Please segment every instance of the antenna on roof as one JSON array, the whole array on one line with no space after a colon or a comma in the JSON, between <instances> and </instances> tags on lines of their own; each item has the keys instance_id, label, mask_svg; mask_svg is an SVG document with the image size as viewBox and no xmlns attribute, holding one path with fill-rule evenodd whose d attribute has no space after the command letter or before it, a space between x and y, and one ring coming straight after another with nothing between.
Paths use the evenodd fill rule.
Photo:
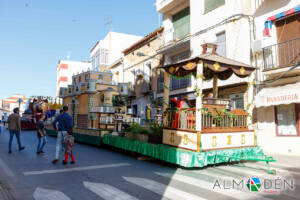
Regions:
<instances>
[{"instance_id":1,"label":"antenna on roof","mask_svg":"<svg viewBox=\"0 0 300 200\"><path fill-rule=\"evenodd\" d=\"M107 16L104 20L105 24L103 25L107 26L107 24L110 28L110 33L112 30L112 16Z\"/></svg>"}]
</instances>

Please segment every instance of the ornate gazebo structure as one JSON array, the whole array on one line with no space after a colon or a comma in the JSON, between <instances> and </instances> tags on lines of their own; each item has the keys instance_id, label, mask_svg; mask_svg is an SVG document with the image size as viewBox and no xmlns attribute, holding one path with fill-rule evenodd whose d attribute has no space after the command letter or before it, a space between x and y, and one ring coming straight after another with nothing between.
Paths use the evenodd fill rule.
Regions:
<instances>
[{"instance_id":1,"label":"ornate gazebo structure","mask_svg":"<svg viewBox=\"0 0 300 200\"><path fill-rule=\"evenodd\" d=\"M197 152L252 147L256 146L254 130L249 129L248 125L249 119L249 115L245 110L241 109L230 110L230 99L218 99L218 80L228 80L233 74L242 78L250 76L252 72L256 70L256 68L244 63L239 62L216 54L216 45L210 44L204 44L202 54L173 64L162 66L165 71L164 88L164 119L163 142L165 144ZM169 90L170 76L174 76L177 78L181 78L192 75L196 78L195 95L196 93L196 107L192 108L186 108L178 107L173 109L169 107ZM204 80L210 80L213 79L213 98L203 98L202 91L202 85ZM207 53L209 48L212 48L211 53ZM250 91L249 95L254 95Z\"/></svg>"}]
</instances>

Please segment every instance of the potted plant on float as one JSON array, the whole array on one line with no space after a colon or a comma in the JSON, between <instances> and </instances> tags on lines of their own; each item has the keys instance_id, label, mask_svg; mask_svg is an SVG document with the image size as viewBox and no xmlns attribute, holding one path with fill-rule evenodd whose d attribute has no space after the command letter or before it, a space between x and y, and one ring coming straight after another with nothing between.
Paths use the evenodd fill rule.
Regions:
<instances>
[{"instance_id":1,"label":"potted plant on float","mask_svg":"<svg viewBox=\"0 0 300 200\"><path fill-rule=\"evenodd\" d=\"M154 121L153 121L149 123L149 140L147 140L151 143L157 144L161 144L162 142L163 126L163 125Z\"/></svg>"},{"instance_id":2,"label":"potted plant on float","mask_svg":"<svg viewBox=\"0 0 300 200\"><path fill-rule=\"evenodd\" d=\"M139 124L133 123L127 128L126 128L125 132L127 133L126 136L129 139L134 140L138 140L144 142L148 142L148 137L149 139L148 133L149 135L149 130L145 127L140 126Z\"/></svg>"}]
</instances>

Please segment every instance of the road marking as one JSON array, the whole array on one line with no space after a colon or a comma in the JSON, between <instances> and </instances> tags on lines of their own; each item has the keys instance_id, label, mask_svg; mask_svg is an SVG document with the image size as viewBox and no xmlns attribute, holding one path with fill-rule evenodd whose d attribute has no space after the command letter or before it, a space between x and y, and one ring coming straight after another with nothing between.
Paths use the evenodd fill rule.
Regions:
<instances>
[{"instance_id":1,"label":"road marking","mask_svg":"<svg viewBox=\"0 0 300 200\"><path fill-rule=\"evenodd\" d=\"M70 198L63 193L59 191L55 190L51 190L38 187L35 191L33 195L34 199L37 200L71 200Z\"/></svg>"},{"instance_id":2,"label":"road marking","mask_svg":"<svg viewBox=\"0 0 300 200\"><path fill-rule=\"evenodd\" d=\"M174 200L180 200L184 199L193 200L206 200L206 199L189 193L161 183L151 180L143 178L133 177L123 177L125 180L139 186L151 191L166 198L168 198Z\"/></svg>"},{"instance_id":3,"label":"road marking","mask_svg":"<svg viewBox=\"0 0 300 200\"><path fill-rule=\"evenodd\" d=\"M155 174L166 177L172 179L188 184L205 189L227 196L231 197L235 199L248 199L256 197L256 198L261 199L268 199L261 196L244 191L235 189L213 189L214 183L211 183L211 182L187 176L178 174L172 174L155 172ZM219 181L223 182L224 180L222 177ZM233 181L233 179L230 180Z\"/></svg>"},{"instance_id":4,"label":"road marking","mask_svg":"<svg viewBox=\"0 0 300 200\"><path fill-rule=\"evenodd\" d=\"M138 199L116 188L110 185L101 183L83 182L84 186L102 198L106 200L111 200L115 199L120 200L138 200Z\"/></svg>"},{"instance_id":5,"label":"road marking","mask_svg":"<svg viewBox=\"0 0 300 200\"><path fill-rule=\"evenodd\" d=\"M3 169L7 176L12 177L14 176L14 174L10 169L0 157L0 167Z\"/></svg>"},{"instance_id":6,"label":"road marking","mask_svg":"<svg viewBox=\"0 0 300 200\"><path fill-rule=\"evenodd\" d=\"M130 166L130 164L128 163L116 163L118 164L113 164L99 165L83 167L66 168L64 169L50 170L32 171L22 173L26 176L33 175L50 174L55 173L59 173L75 171L93 170L96 169L108 168L117 167Z\"/></svg>"}]
</instances>

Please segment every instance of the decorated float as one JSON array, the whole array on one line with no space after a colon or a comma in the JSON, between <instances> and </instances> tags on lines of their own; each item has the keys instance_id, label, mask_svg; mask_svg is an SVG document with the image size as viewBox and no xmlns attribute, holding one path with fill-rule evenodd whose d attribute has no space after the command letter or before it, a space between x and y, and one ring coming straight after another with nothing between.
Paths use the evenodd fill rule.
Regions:
<instances>
[{"instance_id":1,"label":"decorated float","mask_svg":"<svg viewBox=\"0 0 300 200\"><path fill-rule=\"evenodd\" d=\"M21 126L22 130L35 130L36 128L36 122L40 119L40 115L43 113L45 114L48 121L49 121L58 113L62 106L59 100L48 96L32 96L28 101L25 107L25 110L23 114L22 112L21 122Z\"/></svg>"},{"instance_id":2,"label":"decorated float","mask_svg":"<svg viewBox=\"0 0 300 200\"><path fill-rule=\"evenodd\" d=\"M249 125L251 118L248 112L242 109L237 109L231 110L230 105L230 100L218 98L218 80L227 80L234 74L241 78L250 77L252 72L256 70L256 68L240 62L220 56L216 54L216 46L212 44L203 44L203 54L198 56L181 61L177 63L160 67L165 70L164 81L164 107L162 144L153 144L104 134L103 143L152 157L185 167L203 167L208 165L233 161L247 160L264 161L267 163L269 169L269 162L276 161L271 157L264 155L262 149L257 146L255 132ZM176 104L176 108L171 108L169 98L169 90L170 76L177 78L183 78L187 76L194 76L196 81L195 91L196 101L194 107L190 105L183 99L171 99ZM203 81L212 80L213 84L213 92L207 99L203 95ZM209 54L207 48L212 48ZM248 95L253 95L249 89Z\"/></svg>"}]
</instances>

